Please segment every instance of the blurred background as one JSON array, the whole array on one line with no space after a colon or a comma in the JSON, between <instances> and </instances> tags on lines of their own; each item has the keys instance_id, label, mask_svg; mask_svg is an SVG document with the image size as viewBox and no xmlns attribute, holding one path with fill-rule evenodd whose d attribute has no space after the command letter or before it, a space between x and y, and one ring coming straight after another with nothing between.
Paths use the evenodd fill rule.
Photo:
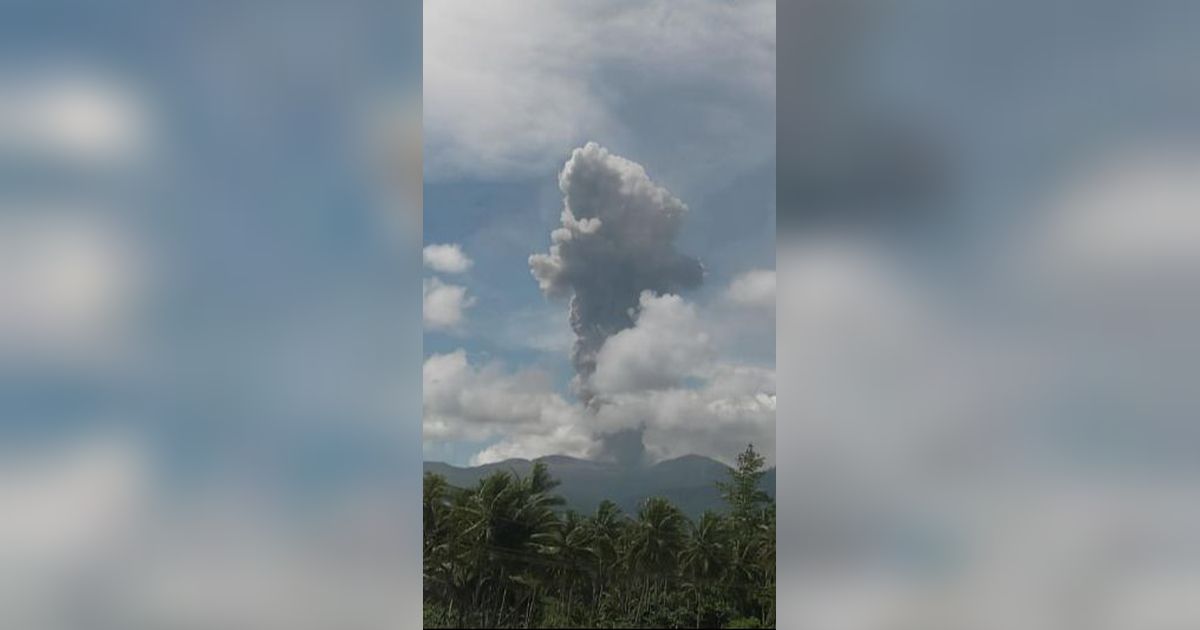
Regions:
<instances>
[{"instance_id":1,"label":"blurred background","mask_svg":"<svg viewBox=\"0 0 1200 630\"><path fill-rule=\"evenodd\" d=\"M1169 2L926 0L901 3L849 0L779 4L779 359L781 402L778 427L780 512L780 617L791 627L815 630L957 630L992 629L1178 630L1200 627L1200 340L1200 79L1200 4Z\"/></svg>"},{"instance_id":2,"label":"blurred background","mask_svg":"<svg viewBox=\"0 0 1200 630\"><path fill-rule=\"evenodd\" d=\"M816 630L1191 629L1200 626L1200 335L1200 74L1200 6L1187 3L1033 0L841 0L779 3L778 141L780 446L780 616L789 626ZM417 470L420 460L420 5L415 2L171 3L44 1L0 8L0 628L381 628L419 625Z\"/></svg>"},{"instance_id":3,"label":"blurred background","mask_svg":"<svg viewBox=\"0 0 1200 630\"><path fill-rule=\"evenodd\" d=\"M420 99L421 8L419 2L50 2L6 3L0 11L0 560L0 627L36 630L67 628L417 628L419 594L420 338Z\"/></svg>"}]
</instances>

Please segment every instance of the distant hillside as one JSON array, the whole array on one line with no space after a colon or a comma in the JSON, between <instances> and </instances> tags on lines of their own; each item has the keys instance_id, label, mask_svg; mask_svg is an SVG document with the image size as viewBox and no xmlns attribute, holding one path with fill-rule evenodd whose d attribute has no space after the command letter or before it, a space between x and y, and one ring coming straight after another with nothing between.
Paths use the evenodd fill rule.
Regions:
<instances>
[{"instance_id":1,"label":"distant hillside","mask_svg":"<svg viewBox=\"0 0 1200 630\"><path fill-rule=\"evenodd\" d=\"M715 483L728 480L727 467L718 461L698 455L688 455L649 466L629 467L562 456L549 456L532 460L546 463L552 476L563 482L556 491L566 499L569 508L582 512L592 512L603 499L613 499L627 514L635 514L640 501L652 496L662 496L672 501L690 516L696 516L707 509L720 510L725 507ZM522 476L527 475L534 462L523 459L511 459L506 461L474 467L458 467L439 462L424 462L424 470L442 475L454 486L467 487L475 485L479 479L498 470L510 471ZM770 468L763 479L763 489L774 497L776 469Z\"/></svg>"}]
</instances>

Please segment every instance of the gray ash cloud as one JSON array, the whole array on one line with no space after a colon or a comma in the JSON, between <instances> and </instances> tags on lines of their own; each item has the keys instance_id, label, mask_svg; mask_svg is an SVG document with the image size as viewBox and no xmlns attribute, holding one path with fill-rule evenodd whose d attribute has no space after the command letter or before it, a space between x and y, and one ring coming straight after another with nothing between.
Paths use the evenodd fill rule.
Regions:
<instances>
[{"instance_id":1,"label":"gray ash cloud","mask_svg":"<svg viewBox=\"0 0 1200 630\"><path fill-rule=\"evenodd\" d=\"M699 259L677 252L674 241L689 208L664 188L651 180L641 165L614 154L591 142L574 150L559 176L559 186L565 198L560 227L552 231L550 251L529 257L530 270L544 293L550 297L570 298L569 320L576 337L572 353L578 396L591 407L594 396L587 382L595 369L596 354L609 336L633 326L641 292L674 293L701 285L705 273Z\"/></svg>"}]
</instances>

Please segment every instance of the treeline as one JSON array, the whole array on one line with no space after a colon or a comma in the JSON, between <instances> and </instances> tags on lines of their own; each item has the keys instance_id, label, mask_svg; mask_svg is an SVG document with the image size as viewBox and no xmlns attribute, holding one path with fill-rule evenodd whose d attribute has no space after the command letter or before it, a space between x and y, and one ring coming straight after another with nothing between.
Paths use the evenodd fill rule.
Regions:
<instances>
[{"instance_id":1,"label":"treeline","mask_svg":"<svg viewBox=\"0 0 1200 630\"><path fill-rule=\"evenodd\" d=\"M562 509L564 501L553 492L558 483L540 462L523 478L507 472L493 473L468 490L455 488L439 475L427 472L424 478L424 622L426 627L550 628L567 627L757 628L775 626L775 504L759 487L764 461L750 446L740 456L727 482L718 484L728 508L720 513L706 512L693 522L665 498L648 498L631 518L610 501L602 502L592 515Z\"/></svg>"}]
</instances>

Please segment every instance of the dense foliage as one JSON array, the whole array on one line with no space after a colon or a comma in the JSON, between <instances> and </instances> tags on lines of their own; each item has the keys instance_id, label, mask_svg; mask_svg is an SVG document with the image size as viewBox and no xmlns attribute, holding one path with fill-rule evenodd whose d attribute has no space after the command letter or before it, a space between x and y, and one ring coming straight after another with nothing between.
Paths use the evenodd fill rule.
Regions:
<instances>
[{"instance_id":1,"label":"dense foliage","mask_svg":"<svg viewBox=\"0 0 1200 630\"><path fill-rule=\"evenodd\" d=\"M563 501L553 493L558 483L539 462L525 478L497 471L469 489L456 489L435 473L424 477L424 620L426 627L552 628L569 627L760 628L775 625L775 504L759 487L764 460L750 447L740 455L727 483L718 484L729 510L706 513L693 521L663 497L646 499L631 518L610 501L603 502L591 516L564 509Z\"/></svg>"}]
</instances>

